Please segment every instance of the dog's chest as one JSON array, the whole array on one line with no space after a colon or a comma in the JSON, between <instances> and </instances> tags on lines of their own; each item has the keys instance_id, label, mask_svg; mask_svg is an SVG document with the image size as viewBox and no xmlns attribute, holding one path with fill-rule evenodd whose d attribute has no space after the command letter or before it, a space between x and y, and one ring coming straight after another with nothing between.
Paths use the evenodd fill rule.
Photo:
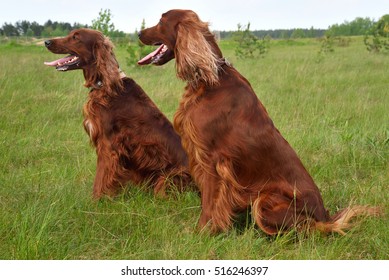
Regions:
<instances>
[{"instance_id":1,"label":"dog's chest","mask_svg":"<svg viewBox=\"0 0 389 280\"><path fill-rule=\"evenodd\" d=\"M98 137L99 137L99 121L101 118L99 115L99 110L97 104L95 103L91 100L89 100L85 105L83 109L83 113L84 117L83 125L86 132L89 136L92 142L96 145Z\"/></svg>"},{"instance_id":2,"label":"dog's chest","mask_svg":"<svg viewBox=\"0 0 389 280\"><path fill-rule=\"evenodd\" d=\"M83 126L84 124L84 128L89 136L89 137L93 138L93 136L95 133L95 125L91 119L89 118L85 118L84 121Z\"/></svg>"}]
</instances>

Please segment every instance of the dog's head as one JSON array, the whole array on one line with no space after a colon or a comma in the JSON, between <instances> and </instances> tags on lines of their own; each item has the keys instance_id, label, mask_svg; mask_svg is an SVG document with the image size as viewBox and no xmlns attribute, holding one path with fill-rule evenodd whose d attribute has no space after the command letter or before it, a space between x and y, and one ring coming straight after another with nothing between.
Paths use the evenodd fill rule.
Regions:
<instances>
[{"instance_id":1,"label":"dog's head","mask_svg":"<svg viewBox=\"0 0 389 280\"><path fill-rule=\"evenodd\" d=\"M85 68L88 65L95 64L97 57L95 56L100 48L105 46L105 37L101 32L89 29L82 28L70 32L68 36L62 38L58 38L44 41L47 49L56 54L68 54L66 57L49 62L45 62L45 65L54 66L59 71L65 71ZM107 47L112 50L110 43Z\"/></svg>"},{"instance_id":2,"label":"dog's head","mask_svg":"<svg viewBox=\"0 0 389 280\"><path fill-rule=\"evenodd\" d=\"M68 54L64 57L50 62L45 62L45 65L54 67L59 71L66 71L79 69L83 69L86 82L85 86L90 87L96 87L96 85L106 86L112 89L114 84L120 83L120 72L118 64L113 52L113 45L109 39L100 32L92 29L81 28L71 31L68 36L44 41L47 49L56 54Z\"/></svg>"},{"instance_id":3,"label":"dog's head","mask_svg":"<svg viewBox=\"0 0 389 280\"><path fill-rule=\"evenodd\" d=\"M138 61L139 65L153 64L156 65L162 65L168 62L174 58L176 58L177 73L180 78L196 85L198 81L202 81L208 84L213 84L217 83L218 77L218 70L220 66L221 52L217 45L213 35L209 30L208 23L202 22L196 13L190 10L171 10L163 14L158 24L153 27L142 30L139 34L140 41L147 45L157 45L158 47L155 51Z\"/></svg>"}]
</instances>

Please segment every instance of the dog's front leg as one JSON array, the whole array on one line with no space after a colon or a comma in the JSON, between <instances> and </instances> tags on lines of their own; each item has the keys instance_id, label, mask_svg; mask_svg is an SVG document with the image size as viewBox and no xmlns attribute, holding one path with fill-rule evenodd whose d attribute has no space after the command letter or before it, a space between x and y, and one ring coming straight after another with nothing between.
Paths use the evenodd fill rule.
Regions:
<instances>
[{"instance_id":1,"label":"dog's front leg","mask_svg":"<svg viewBox=\"0 0 389 280\"><path fill-rule=\"evenodd\" d=\"M209 229L212 233L216 233L225 229L219 224L218 216L217 214L215 218L215 202L217 201L220 191L218 181L219 180L212 175L204 172L201 177L197 177L201 193L201 207L202 209L198 225L199 230L204 230Z\"/></svg>"},{"instance_id":2,"label":"dog's front leg","mask_svg":"<svg viewBox=\"0 0 389 280\"><path fill-rule=\"evenodd\" d=\"M118 187L119 189L120 183L118 177L118 158L116 154L112 152L106 151L100 149L98 152L96 174L93 189L93 197L96 199L100 199L103 195L114 196L117 192Z\"/></svg>"}]
</instances>

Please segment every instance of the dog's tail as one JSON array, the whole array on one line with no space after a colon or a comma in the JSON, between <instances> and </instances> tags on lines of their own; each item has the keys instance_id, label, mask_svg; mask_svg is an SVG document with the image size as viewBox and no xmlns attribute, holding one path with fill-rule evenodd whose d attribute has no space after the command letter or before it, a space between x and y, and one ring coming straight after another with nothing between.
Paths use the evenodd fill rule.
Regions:
<instances>
[{"instance_id":1,"label":"dog's tail","mask_svg":"<svg viewBox=\"0 0 389 280\"><path fill-rule=\"evenodd\" d=\"M359 216L378 216L383 214L383 210L379 207L363 206L351 206L353 207L348 207L338 212L330 217L329 221L325 222L316 221L312 227L312 228L324 233L330 233L335 232L345 236L344 230L350 229L354 224L349 221L353 218Z\"/></svg>"}]
</instances>

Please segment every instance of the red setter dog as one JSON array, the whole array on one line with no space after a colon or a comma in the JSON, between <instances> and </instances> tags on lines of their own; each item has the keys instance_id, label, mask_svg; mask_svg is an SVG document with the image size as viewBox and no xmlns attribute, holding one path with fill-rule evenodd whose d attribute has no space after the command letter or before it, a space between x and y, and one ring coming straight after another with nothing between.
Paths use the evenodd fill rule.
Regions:
<instances>
[{"instance_id":1,"label":"red setter dog","mask_svg":"<svg viewBox=\"0 0 389 280\"><path fill-rule=\"evenodd\" d=\"M110 40L97 31L88 29L73 30L67 37L45 41L46 47L52 52L58 54L70 54L65 57L45 64L51 66L55 66L57 70L64 71L82 69L86 81L85 86L90 88L88 101L84 107L84 127L96 149L97 155L97 167L93 190L94 197L99 198L103 195L114 196L126 182L130 181L136 184L147 183L153 186L156 194L165 195L166 186L174 184L181 190L190 185L191 178L189 173L187 156L182 147L180 138L175 132L172 125L141 88L133 80L122 73L113 52L113 46Z\"/></svg>"},{"instance_id":2,"label":"red setter dog","mask_svg":"<svg viewBox=\"0 0 389 280\"><path fill-rule=\"evenodd\" d=\"M174 118L174 127L181 137L183 145L188 154L191 173L200 189L201 193L202 212L199 221L199 227L204 229L208 224L212 232L224 231L230 228L235 215L251 206L253 216L257 224L265 233L272 235L305 225L326 232L338 232L342 234L352 216L363 214L375 214L378 209L365 206L350 207L330 217L324 206L320 192L295 152L274 125L266 110L257 97L248 81L224 59L222 53L208 27L192 10L171 10L163 14L157 26L142 30L139 34L140 41L148 45L160 45L155 51L139 61L140 65L148 64L161 65L175 58L177 76L187 82L187 87Z\"/></svg>"}]
</instances>

